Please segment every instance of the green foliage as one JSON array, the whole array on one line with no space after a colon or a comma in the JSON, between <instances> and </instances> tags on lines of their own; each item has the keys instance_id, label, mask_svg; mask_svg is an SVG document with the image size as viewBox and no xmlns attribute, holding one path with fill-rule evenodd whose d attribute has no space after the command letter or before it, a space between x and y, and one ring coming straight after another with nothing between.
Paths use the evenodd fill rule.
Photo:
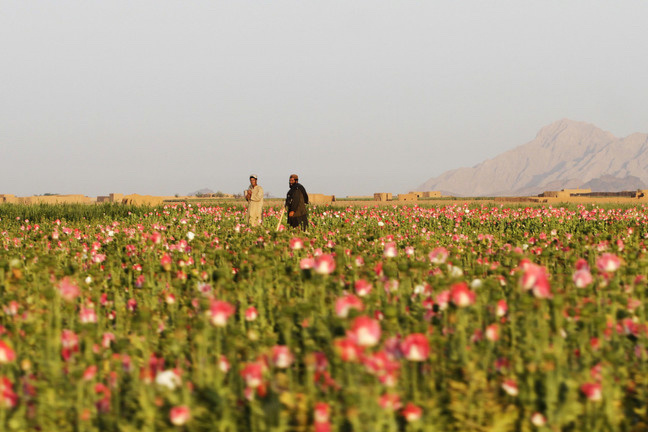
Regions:
<instances>
[{"instance_id":1,"label":"green foliage","mask_svg":"<svg viewBox=\"0 0 648 432\"><path fill-rule=\"evenodd\" d=\"M142 216L153 211L159 211L159 208L154 208L146 206L125 205L114 203L105 203L94 205L64 204L40 204L32 205L4 204L0 205L0 219L5 224L17 222L22 224L26 220L32 223L40 223L46 221L52 221L56 219L69 222L104 220L126 219L138 216Z\"/></svg>"},{"instance_id":2,"label":"green foliage","mask_svg":"<svg viewBox=\"0 0 648 432\"><path fill-rule=\"evenodd\" d=\"M263 227L245 227L243 206L207 207L182 203L156 208L103 205L0 205L0 339L16 356L0 355L0 376L7 379L0 419L1 430L66 430L312 431L316 422L315 405L322 401L329 408L332 431L640 431L647 426L648 369L646 296L648 213L645 207L535 207L471 205L336 208L311 206L309 231L275 230L280 204L266 210ZM360 347L356 358L346 357L339 343L357 336L353 327L359 317L375 318L382 333L377 344ZM422 361L409 360L404 340L412 334L422 334L431 348ZM525 277L530 262L545 270L551 295L538 295ZM355 292L358 280L373 287L343 314L338 302ZM177 406L188 406L192 416L184 426L173 426L169 411ZM250 364L262 364L261 385L251 385L242 374ZM213 316L216 301L232 305L236 311L221 323ZM461 285L475 296L466 306L448 294ZM578 288L574 273L586 262L593 280ZM620 267L611 271L598 265L604 253L621 259ZM276 346L287 347L293 360L284 368L274 356ZM588 383L601 384L601 398L588 397L582 386ZM407 403L423 410L420 419L406 417ZM165 386L161 376L174 369L179 382ZM442 247L448 258L436 263L429 254ZM330 257L334 270L317 268L324 257ZM396 246L396 257L385 253L389 244ZM505 301L509 310L498 313L499 301ZM384 395L397 397L393 405L385 404ZM258 315L252 319L245 312L254 306Z\"/></svg>"}]
</instances>

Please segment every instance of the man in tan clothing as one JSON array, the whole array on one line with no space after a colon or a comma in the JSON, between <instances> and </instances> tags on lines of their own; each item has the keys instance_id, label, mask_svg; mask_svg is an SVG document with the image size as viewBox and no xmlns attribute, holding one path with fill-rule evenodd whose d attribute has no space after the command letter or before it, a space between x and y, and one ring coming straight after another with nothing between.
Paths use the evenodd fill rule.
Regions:
<instances>
[{"instance_id":1,"label":"man in tan clothing","mask_svg":"<svg viewBox=\"0 0 648 432\"><path fill-rule=\"evenodd\" d=\"M246 222L253 226L257 226L261 224L262 218L262 212L264 192L262 187L257 184L257 176L253 173L250 177L250 185L246 192L245 197L249 204L246 217Z\"/></svg>"}]
</instances>

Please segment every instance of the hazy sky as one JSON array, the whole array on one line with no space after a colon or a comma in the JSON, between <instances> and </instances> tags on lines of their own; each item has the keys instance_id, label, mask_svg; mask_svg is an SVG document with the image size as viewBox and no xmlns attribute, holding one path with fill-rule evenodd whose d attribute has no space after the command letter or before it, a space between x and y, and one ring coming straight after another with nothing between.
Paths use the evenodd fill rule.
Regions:
<instances>
[{"instance_id":1,"label":"hazy sky","mask_svg":"<svg viewBox=\"0 0 648 432\"><path fill-rule=\"evenodd\" d=\"M289 173L297 172L309 192L339 196L408 191L448 169L471 166L533 139L541 127L563 118L592 123L619 136L648 131L648 1L549 0L289 1L182 1L0 0L0 194L78 193L93 196L114 192L162 195L183 194L202 188L240 193L247 186L249 173L256 173L265 191L281 197L287 191Z\"/></svg>"}]
</instances>

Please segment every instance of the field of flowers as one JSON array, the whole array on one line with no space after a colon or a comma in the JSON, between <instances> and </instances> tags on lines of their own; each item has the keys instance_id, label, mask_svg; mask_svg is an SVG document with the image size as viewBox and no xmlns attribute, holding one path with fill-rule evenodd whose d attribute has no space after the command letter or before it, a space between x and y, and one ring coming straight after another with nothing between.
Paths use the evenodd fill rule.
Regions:
<instances>
[{"instance_id":1,"label":"field of flowers","mask_svg":"<svg viewBox=\"0 0 648 432\"><path fill-rule=\"evenodd\" d=\"M267 208L263 227L251 229L244 224L244 208L177 204L160 209L111 206L0 207L0 430L83 431L444 431L648 431L647 273L648 207L510 207L460 204L441 207L311 207L311 226L306 233L276 226L280 208Z\"/></svg>"}]
</instances>

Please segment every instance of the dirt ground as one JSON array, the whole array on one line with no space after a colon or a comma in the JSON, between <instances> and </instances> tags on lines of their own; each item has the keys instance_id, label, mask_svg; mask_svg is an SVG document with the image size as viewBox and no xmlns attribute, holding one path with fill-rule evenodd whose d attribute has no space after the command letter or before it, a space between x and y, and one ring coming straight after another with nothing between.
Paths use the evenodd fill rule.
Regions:
<instances>
[{"instance_id":1,"label":"dirt ground","mask_svg":"<svg viewBox=\"0 0 648 432\"><path fill-rule=\"evenodd\" d=\"M480 204L493 205L514 205L518 204L523 206L544 205L560 206L562 204L594 204L601 205L605 204L632 205L648 205L648 198L606 197L597 198L587 197L553 198L549 197L507 197L487 198L477 197L473 198L445 197L438 199L423 199L416 201L397 201L351 200L343 199L324 204L315 204L320 206L330 205L336 207L361 206L411 206L415 205L424 206L443 206L466 203L470 205ZM243 199L192 199L187 202L200 202L205 205L228 205L247 205ZM264 207L279 206L285 201L281 198L266 198L264 202Z\"/></svg>"}]
</instances>

